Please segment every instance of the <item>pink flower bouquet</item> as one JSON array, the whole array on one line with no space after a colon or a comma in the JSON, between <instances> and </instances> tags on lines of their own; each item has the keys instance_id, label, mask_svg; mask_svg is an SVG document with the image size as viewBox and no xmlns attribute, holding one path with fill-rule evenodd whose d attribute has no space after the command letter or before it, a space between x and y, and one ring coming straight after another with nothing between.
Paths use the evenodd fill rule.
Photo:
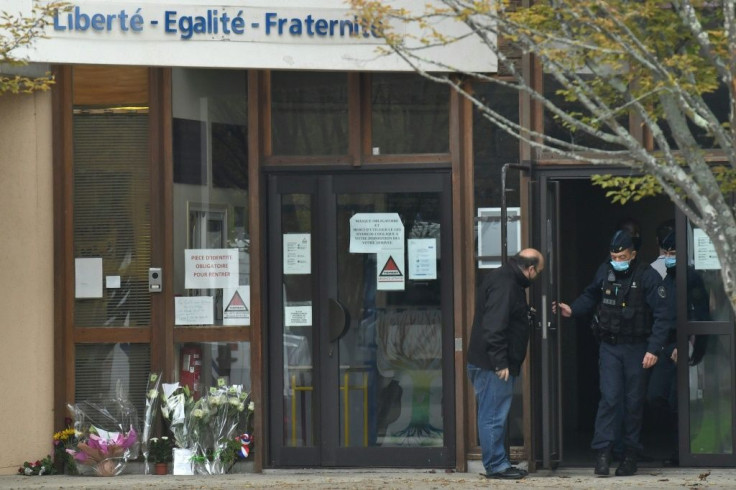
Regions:
<instances>
[{"instance_id":1,"label":"pink flower bouquet","mask_svg":"<svg viewBox=\"0 0 736 490\"><path fill-rule=\"evenodd\" d=\"M78 442L76 449L67 449L68 453L72 455L77 464L91 467L98 476L116 476L122 472L128 459L135 456L131 455L131 450L138 441L138 435L132 425L127 433L104 431L91 426L88 439Z\"/></svg>"}]
</instances>

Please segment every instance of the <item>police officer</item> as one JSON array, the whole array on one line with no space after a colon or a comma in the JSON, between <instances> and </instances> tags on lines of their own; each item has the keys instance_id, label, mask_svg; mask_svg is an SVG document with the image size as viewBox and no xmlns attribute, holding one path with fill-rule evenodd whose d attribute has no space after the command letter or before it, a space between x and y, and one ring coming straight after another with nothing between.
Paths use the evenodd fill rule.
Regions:
<instances>
[{"instance_id":1,"label":"police officer","mask_svg":"<svg viewBox=\"0 0 736 490\"><path fill-rule=\"evenodd\" d=\"M595 431L591 446L596 452L595 475L609 476L612 445L616 437L616 426L621 423L620 417L623 412L625 456L615 472L617 476L632 476L637 470L637 454L641 451L640 436L646 387L645 370L655 365L667 340L668 331L674 320L665 303L666 291L662 288L660 275L647 264L638 262L631 234L624 230L617 230L610 241L610 262L599 269L593 281L571 305L563 303L553 304L553 312L558 306L563 317L590 315L596 307L599 321L594 333L600 341L599 354L600 389L601 397L595 423Z\"/></svg>"}]
</instances>

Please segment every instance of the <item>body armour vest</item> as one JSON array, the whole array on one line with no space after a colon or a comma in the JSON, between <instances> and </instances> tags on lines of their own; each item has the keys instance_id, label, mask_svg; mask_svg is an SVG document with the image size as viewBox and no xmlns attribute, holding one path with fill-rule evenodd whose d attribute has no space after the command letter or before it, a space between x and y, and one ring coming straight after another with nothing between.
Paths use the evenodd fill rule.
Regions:
<instances>
[{"instance_id":1,"label":"body armour vest","mask_svg":"<svg viewBox=\"0 0 736 490\"><path fill-rule=\"evenodd\" d=\"M652 316L651 310L645 300L645 295L641 281L646 265L637 263L634 269L628 276L621 278L617 278L613 270L609 268L607 278L602 284L602 299L598 314L599 321L597 333L601 339L616 343L635 343L645 341L651 332Z\"/></svg>"}]
</instances>

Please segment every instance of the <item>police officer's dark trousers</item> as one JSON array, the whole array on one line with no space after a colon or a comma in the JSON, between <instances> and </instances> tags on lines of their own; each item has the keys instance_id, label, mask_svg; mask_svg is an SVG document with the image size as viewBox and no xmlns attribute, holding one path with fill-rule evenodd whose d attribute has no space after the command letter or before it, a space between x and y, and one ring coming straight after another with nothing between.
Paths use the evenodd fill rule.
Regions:
<instances>
[{"instance_id":1,"label":"police officer's dark trousers","mask_svg":"<svg viewBox=\"0 0 736 490\"><path fill-rule=\"evenodd\" d=\"M610 446L616 438L616 428L621 422L620 418L623 413L623 443L626 448L641 450L640 437L642 423L646 384L645 370L642 365L647 347L646 342L613 344L602 340L599 351L600 390L601 396L595 424L595 432L591 445L592 449L604 449Z\"/></svg>"}]
</instances>

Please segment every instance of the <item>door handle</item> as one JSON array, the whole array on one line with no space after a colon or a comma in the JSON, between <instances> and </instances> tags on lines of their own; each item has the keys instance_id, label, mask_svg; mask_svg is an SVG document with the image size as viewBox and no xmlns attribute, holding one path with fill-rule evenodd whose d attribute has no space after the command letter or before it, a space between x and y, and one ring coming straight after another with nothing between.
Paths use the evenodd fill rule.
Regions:
<instances>
[{"instance_id":1,"label":"door handle","mask_svg":"<svg viewBox=\"0 0 736 490\"><path fill-rule=\"evenodd\" d=\"M348 311L337 299L330 298L329 301L328 317L329 325L329 340L331 343L335 342L344 336L348 332L350 325L350 316Z\"/></svg>"}]
</instances>

